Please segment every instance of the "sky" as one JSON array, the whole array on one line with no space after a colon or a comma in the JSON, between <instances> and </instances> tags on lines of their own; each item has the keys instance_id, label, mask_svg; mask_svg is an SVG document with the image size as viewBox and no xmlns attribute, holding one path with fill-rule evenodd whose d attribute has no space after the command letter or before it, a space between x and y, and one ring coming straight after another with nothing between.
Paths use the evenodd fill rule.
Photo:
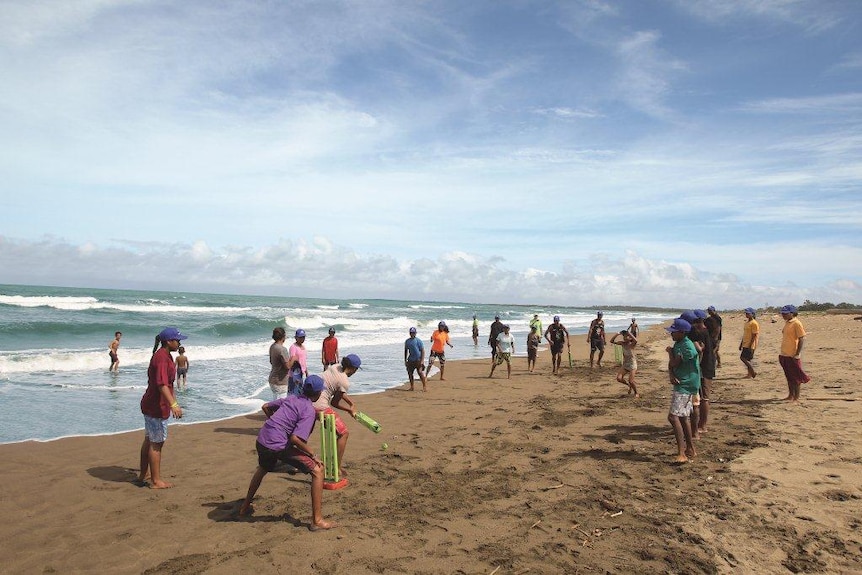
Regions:
<instances>
[{"instance_id":1,"label":"sky","mask_svg":"<svg viewBox=\"0 0 862 575\"><path fill-rule=\"evenodd\" d=\"M0 283L320 297L377 298L475 302L742 308L813 301L862 303L862 1L853 0L470 0L247 0L239 3L210 0L0 0Z\"/></svg>"}]
</instances>

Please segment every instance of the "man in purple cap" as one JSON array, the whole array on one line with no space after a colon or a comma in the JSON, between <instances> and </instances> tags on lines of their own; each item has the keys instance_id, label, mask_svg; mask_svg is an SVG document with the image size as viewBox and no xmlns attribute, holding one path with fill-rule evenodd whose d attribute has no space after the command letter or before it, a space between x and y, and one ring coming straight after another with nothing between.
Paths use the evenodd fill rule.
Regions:
<instances>
[{"instance_id":1,"label":"man in purple cap","mask_svg":"<svg viewBox=\"0 0 862 575\"><path fill-rule=\"evenodd\" d=\"M603 312L598 310L596 319L592 320L588 329L587 341L590 345L590 367L593 368L594 364L596 350L599 351L596 363L598 367L602 367L602 360L606 343L605 325L603 319Z\"/></svg>"},{"instance_id":2,"label":"man in purple cap","mask_svg":"<svg viewBox=\"0 0 862 575\"><path fill-rule=\"evenodd\" d=\"M361 366L361 359L355 354L350 354L342 358L341 364L331 366L323 372L324 388L318 399L314 400L314 407L317 412L330 413L335 414L335 425L337 440L338 464L343 465L345 451L349 435L349 430L334 408L347 412L354 418L358 410L352 399L347 395L350 385L349 377L353 375ZM339 469L340 476L346 477L343 469Z\"/></svg>"},{"instance_id":3,"label":"man in purple cap","mask_svg":"<svg viewBox=\"0 0 862 575\"><path fill-rule=\"evenodd\" d=\"M698 352L694 344L687 335L692 329L690 322L678 317L667 330L671 335L675 345L666 348L669 357L668 370L670 382L673 386L670 409L668 419L674 431L678 449L678 453L675 462L684 463L696 455L693 435L689 420L693 412L692 397L699 392L701 378Z\"/></svg>"},{"instance_id":4,"label":"man in purple cap","mask_svg":"<svg viewBox=\"0 0 862 575\"><path fill-rule=\"evenodd\" d=\"M802 384L810 382L810 377L802 370L801 354L806 333L802 324L798 317L798 309L792 305L786 305L781 308L780 312L786 323L782 331L782 341L780 350L779 361L787 380L789 393L785 400L797 403L799 399Z\"/></svg>"},{"instance_id":5,"label":"man in purple cap","mask_svg":"<svg viewBox=\"0 0 862 575\"><path fill-rule=\"evenodd\" d=\"M324 477L323 463L317 458L308 441L316 420L316 412L311 402L319 398L324 388L324 381L319 375L309 375L303 385L301 396L292 395L264 404L262 408L267 417L257 437L256 448L258 455L258 466L251 480L246 497L239 510L239 516L247 516L253 513L252 501L266 474L274 470L280 460L299 470L312 476L311 486L312 518L309 528L313 531L333 528L337 524L323 520L322 509L322 497Z\"/></svg>"},{"instance_id":6,"label":"man in purple cap","mask_svg":"<svg viewBox=\"0 0 862 575\"><path fill-rule=\"evenodd\" d=\"M744 331L742 339L739 345L740 355L740 359L747 368L747 377L751 378L755 378L757 374L754 369L752 363L759 336L759 325L755 318L757 313L753 308L749 307L744 310L746 318L746 322L744 326Z\"/></svg>"},{"instance_id":7,"label":"man in purple cap","mask_svg":"<svg viewBox=\"0 0 862 575\"><path fill-rule=\"evenodd\" d=\"M176 328L169 327L162 330L156 337L152 355L147 372L147 388L139 404L145 420L145 436L140 451L140 472L136 482L140 485L145 485L148 477L151 489L173 488L173 484L161 480L160 466L163 447L168 435L168 420L172 414L177 419L182 418L183 413L174 394L174 384L176 373L176 365L171 354L179 349L180 341L188 338Z\"/></svg>"}]
</instances>

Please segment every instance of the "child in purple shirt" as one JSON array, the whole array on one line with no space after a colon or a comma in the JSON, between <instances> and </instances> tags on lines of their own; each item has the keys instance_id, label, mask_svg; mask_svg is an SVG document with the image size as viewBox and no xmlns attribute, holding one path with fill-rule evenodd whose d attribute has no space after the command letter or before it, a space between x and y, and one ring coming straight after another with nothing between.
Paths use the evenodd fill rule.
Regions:
<instances>
[{"instance_id":1,"label":"child in purple shirt","mask_svg":"<svg viewBox=\"0 0 862 575\"><path fill-rule=\"evenodd\" d=\"M301 471L311 475L312 522L309 528L313 531L333 528L337 524L323 520L322 512L322 497L324 473L323 465L311 450L308 441L316 420L316 412L311 402L318 399L324 388L324 380L318 376L310 375L304 382L301 396L289 396L265 404L262 408L268 418L258 434L256 445L258 456L258 466L251 480L247 495L239 511L239 516L246 516L253 513L252 501L265 475L274 469L280 459Z\"/></svg>"}]
</instances>

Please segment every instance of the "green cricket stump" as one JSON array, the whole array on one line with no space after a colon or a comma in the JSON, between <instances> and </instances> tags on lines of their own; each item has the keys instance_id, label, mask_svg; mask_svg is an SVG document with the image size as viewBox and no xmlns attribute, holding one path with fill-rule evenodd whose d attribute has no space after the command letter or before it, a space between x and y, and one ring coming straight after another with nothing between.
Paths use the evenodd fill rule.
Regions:
<instances>
[{"instance_id":1,"label":"green cricket stump","mask_svg":"<svg viewBox=\"0 0 862 575\"><path fill-rule=\"evenodd\" d=\"M615 356L615 360L618 365L622 365L623 361L623 355L621 346L617 345L614 345Z\"/></svg>"},{"instance_id":2,"label":"green cricket stump","mask_svg":"<svg viewBox=\"0 0 862 575\"><path fill-rule=\"evenodd\" d=\"M319 419L321 436L321 457L324 467L324 479L323 488L329 490L336 490L348 486L347 478L340 478L338 455L335 413L328 413L322 412L318 414Z\"/></svg>"}]
</instances>

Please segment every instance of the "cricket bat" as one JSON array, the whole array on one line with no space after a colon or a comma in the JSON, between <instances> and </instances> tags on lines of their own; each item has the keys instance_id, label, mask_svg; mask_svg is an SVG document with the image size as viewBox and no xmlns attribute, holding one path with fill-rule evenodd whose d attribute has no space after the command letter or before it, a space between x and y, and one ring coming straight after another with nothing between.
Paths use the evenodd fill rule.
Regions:
<instances>
[{"instance_id":1,"label":"cricket bat","mask_svg":"<svg viewBox=\"0 0 862 575\"><path fill-rule=\"evenodd\" d=\"M365 414L361 412L357 412L355 416L356 421L357 421L375 433L380 433L381 429L380 424Z\"/></svg>"}]
</instances>

